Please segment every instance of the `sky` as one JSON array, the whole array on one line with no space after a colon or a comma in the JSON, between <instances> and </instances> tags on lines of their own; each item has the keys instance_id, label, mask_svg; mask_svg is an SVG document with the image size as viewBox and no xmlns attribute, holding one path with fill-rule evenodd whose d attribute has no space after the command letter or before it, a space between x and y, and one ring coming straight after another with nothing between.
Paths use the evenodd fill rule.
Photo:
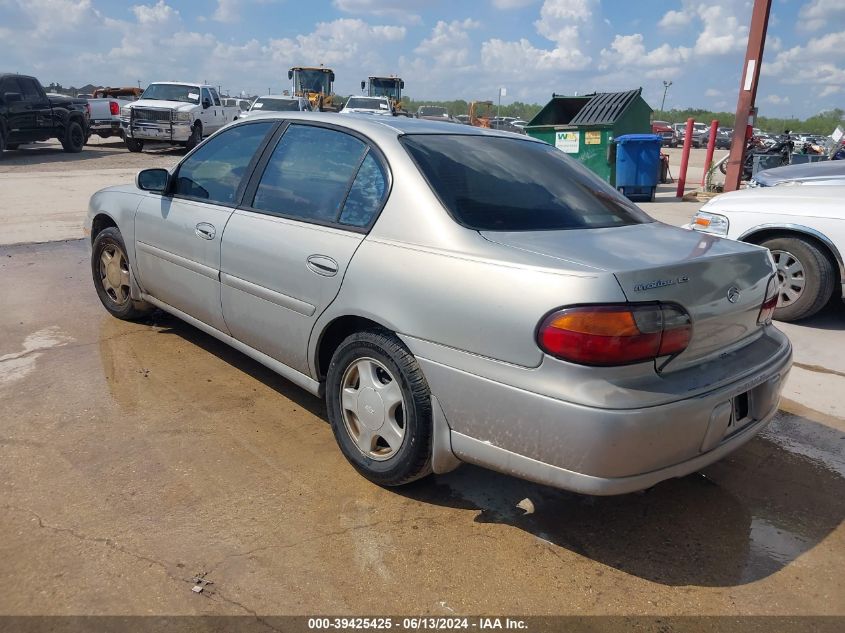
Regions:
<instances>
[{"instance_id":1,"label":"sky","mask_svg":"<svg viewBox=\"0 0 845 633\"><path fill-rule=\"evenodd\" d=\"M229 93L264 94L288 89L287 68L296 65L327 65L336 71L335 92L346 95L360 92L360 81L371 75L398 74L405 80L406 94L416 99L496 99L500 86L508 91L502 102L546 103L552 93L569 94L642 88L645 100L659 109L667 81L666 109L696 107L734 111L752 6L751 0L407 0L152 0L133 2L110 0L0 0L0 70L35 75L46 85L54 81L66 85L144 85L157 80L207 81ZM845 0L774 0L757 102L761 115L804 118L830 108L845 106Z\"/></svg>"}]
</instances>

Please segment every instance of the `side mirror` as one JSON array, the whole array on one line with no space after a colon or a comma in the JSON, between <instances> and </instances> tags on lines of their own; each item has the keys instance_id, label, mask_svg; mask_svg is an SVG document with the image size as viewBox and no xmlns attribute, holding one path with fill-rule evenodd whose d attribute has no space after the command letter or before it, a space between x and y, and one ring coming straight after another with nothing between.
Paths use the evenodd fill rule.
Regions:
<instances>
[{"instance_id":1,"label":"side mirror","mask_svg":"<svg viewBox=\"0 0 845 633\"><path fill-rule=\"evenodd\" d=\"M293 75L293 71L291 70L289 70L288 73L288 79L291 80L292 80Z\"/></svg>"},{"instance_id":2,"label":"side mirror","mask_svg":"<svg viewBox=\"0 0 845 633\"><path fill-rule=\"evenodd\" d=\"M360 84L362 93L363 93L364 89L365 91L366 82L362 80Z\"/></svg>"},{"instance_id":3,"label":"side mirror","mask_svg":"<svg viewBox=\"0 0 845 633\"><path fill-rule=\"evenodd\" d=\"M162 194L166 193L169 187L170 175L167 169L159 168L151 168L140 171L136 177L136 185L138 189Z\"/></svg>"},{"instance_id":4,"label":"side mirror","mask_svg":"<svg viewBox=\"0 0 845 633\"><path fill-rule=\"evenodd\" d=\"M399 85L400 89L404 89L405 88L405 84L404 80L402 80Z\"/></svg>"},{"instance_id":5,"label":"side mirror","mask_svg":"<svg viewBox=\"0 0 845 633\"><path fill-rule=\"evenodd\" d=\"M329 80L332 82L336 81L335 80L335 76L334 72L330 72L332 73L329 73Z\"/></svg>"},{"instance_id":6,"label":"side mirror","mask_svg":"<svg viewBox=\"0 0 845 633\"><path fill-rule=\"evenodd\" d=\"M203 108L206 109L210 108L212 104L211 100L207 99L204 99L202 103Z\"/></svg>"},{"instance_id":7,"label":"side mirror","mask_svg":"<svg viewBox=\"0 0 845 633\"><path fill-rule=\"evenodd\" d=\"M7 103L20 102L22 101L22 94L17 92L7 92L4 94L4 98Z\"/></svg>"}]
</instances>

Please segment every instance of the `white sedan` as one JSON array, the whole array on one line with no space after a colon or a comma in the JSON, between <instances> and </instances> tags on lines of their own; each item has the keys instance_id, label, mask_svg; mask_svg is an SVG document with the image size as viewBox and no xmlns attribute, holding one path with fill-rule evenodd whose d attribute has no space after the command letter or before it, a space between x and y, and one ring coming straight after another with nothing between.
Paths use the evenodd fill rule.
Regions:
<instances>
[{"instance_id":1,"label":"white sedan","mask_svg":"<svg viewBox=\"0 0 845 633\"><path fill-rule=\"evenodd\" d=\"M845 186L823 187L770 187L746 189L724 194L710 200L693 218L689 228L699 231L763 246L770 250L777 269L780 288L775 318L782 321L794 321L812 316L828 303L834 295L845 299Z\"/></svg>"}]
</instances>

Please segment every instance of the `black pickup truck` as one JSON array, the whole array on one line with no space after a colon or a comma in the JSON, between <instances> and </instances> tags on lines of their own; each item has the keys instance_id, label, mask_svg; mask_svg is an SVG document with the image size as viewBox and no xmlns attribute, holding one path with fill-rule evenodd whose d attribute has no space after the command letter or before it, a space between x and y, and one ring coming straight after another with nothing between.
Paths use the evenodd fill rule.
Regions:
<instances>
[{"instance_id":1,"label":"black pickup truck","mask_svg":"<svg viewBox=\"0 0 845 633\"><path fill-rule=\"evenodd\" d=\"M0 157L4 149L15 150L19 145L54 138L58 139L66 152L76 153L82 151L88 134L89 118L89 108L85 99L67 97L60 95L46 94L39 81L31 76L0 73Z\"/></svg>"}]
</instances>

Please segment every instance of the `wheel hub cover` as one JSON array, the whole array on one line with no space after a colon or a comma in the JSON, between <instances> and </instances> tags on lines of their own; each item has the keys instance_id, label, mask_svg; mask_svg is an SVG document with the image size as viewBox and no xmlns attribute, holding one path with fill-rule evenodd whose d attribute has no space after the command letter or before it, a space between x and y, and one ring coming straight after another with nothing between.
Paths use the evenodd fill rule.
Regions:
<instances>
[{"instance_id":1,"label":"wheel hub cover","mask_svg":"<svg viewBox=\"0 0 845 633\"><path fill-rule=\"evenodd\" d=\"M379 394L373 388L367 387L359 390L357 405L357 416L360 422L369 429L373 431L377 431L383 426L385 418L385 406Z\"/></svg>"}]
</instances>

